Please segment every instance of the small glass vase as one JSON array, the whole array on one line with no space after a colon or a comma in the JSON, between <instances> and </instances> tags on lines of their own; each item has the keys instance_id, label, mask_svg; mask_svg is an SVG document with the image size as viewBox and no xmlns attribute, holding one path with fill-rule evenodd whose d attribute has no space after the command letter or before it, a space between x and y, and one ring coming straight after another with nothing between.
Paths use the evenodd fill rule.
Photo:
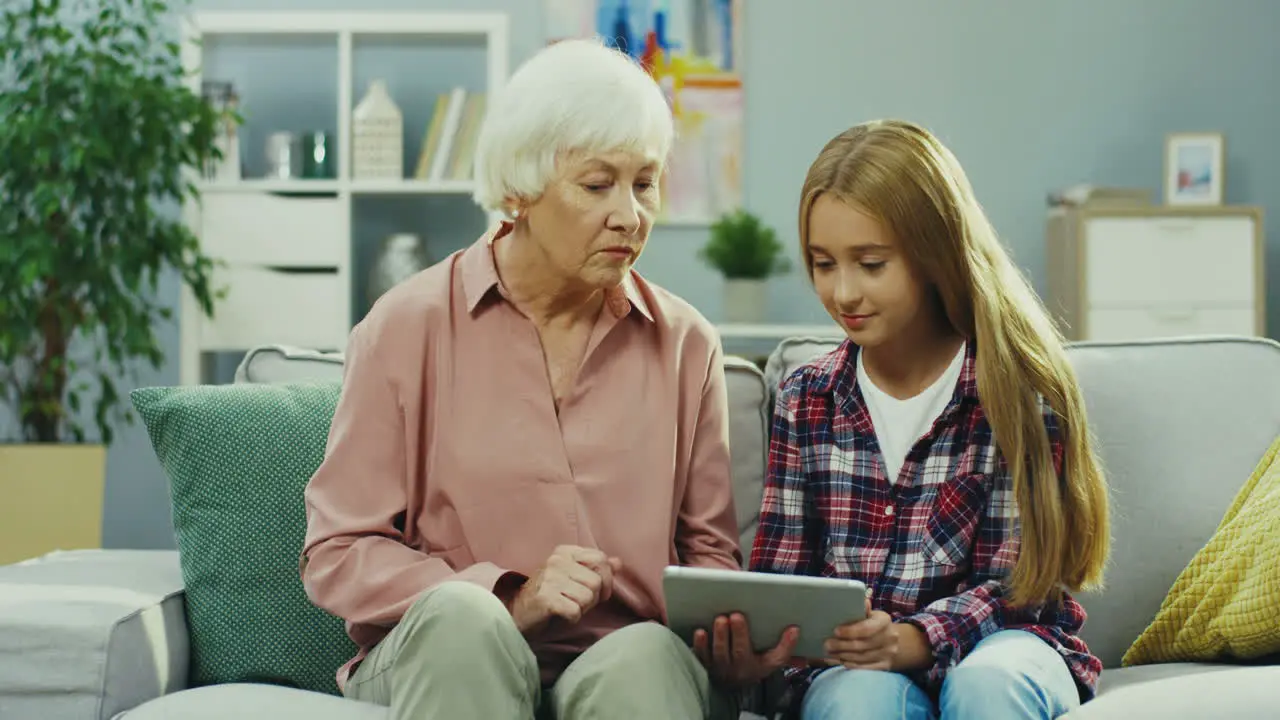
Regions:
<instances>
[{"instance_id":1,"label":"small glass vase","mask_svg":"<svg viewBox=\"0 0 1280 720\"><path fill-rule=\"evenodd\" d=\"M371 269L368 283L367 302L370 307L388 290L429 266L430 260L424 244L419 236L409 233L398 233L387 237L382 242Z\"/></svg>"}]
</instances>

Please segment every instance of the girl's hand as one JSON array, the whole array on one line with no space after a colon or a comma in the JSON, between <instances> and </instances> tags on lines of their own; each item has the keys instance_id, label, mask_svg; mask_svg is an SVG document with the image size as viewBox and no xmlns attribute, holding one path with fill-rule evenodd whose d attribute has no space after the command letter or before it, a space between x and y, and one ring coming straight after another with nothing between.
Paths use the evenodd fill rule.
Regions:
<instances>
[{"instance_id":1,"label":"girl's hand","mask_svg":"<svg viewBox=\"0 0 1280 720\"><path fill-rule=\"evenodd\" d=\"M899 649L899 637L891 616L882 611L871 611L869 598L867 604L867 617L863 620L836 628L834 636L826 641L824 646L829 664L842 665L850 669L863 669L889 671L893 670Z\"/></svg>"}]
</instances>

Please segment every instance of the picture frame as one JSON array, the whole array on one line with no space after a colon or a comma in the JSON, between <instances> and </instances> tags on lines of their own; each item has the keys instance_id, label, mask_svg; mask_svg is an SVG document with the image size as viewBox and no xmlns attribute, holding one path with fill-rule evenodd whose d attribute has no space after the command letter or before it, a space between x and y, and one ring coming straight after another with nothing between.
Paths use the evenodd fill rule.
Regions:
<instances>
[{"instance_id":1,"label":"picture frame","mask_svg":"<svg viewBox=\"0 0 1280 720\"><path fill-rule=\"evenodd\" d=\"M1167 205L1220 205L1224 202L1225 186L1225 161L1226 143L1224 135L1219 132L1180 132L1167 135L1165 145L1164 176L1165 201Z\"/></svg>"}]
</instances>

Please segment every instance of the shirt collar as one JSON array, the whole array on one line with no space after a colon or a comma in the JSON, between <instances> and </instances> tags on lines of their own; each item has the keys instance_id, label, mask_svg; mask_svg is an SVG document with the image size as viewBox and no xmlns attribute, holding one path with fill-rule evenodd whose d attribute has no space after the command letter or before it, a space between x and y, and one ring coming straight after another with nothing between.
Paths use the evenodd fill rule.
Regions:
<instances>
[{"instance_id":1,"label":"shirt collar","mask_svg":"<svg viewBox=\"0 0 1280 720\"><path fill-rule=\"evenodd\" d=\"M504 299L510 297L502 283L497 271L494 255L494 242L512 232L513 224L502 220L499 225L465 250L461 259L461 267L464 296L468 312L474 312L479 304L495 289ZM654 317L649 305L638 286L636 272L631 270L620 285L606 291L606 305L612 314L619 319L627 316L634 309L648 321L653 322Z\"/></svg>"},{"instance_id":2,"label":"shirt collar","mask_svg":"<svg viewBox=\"0 0 1280 720\"><path fill-rule=\"evenodd\" d=\"M833 394L840 407L851 413L860 401L860 393L857 389L856 361L860 348L850 340L845 340L832 356L820 389ZM961 401L979 402L976 366L976 344L973 338L967 338L965 344L965 356L955 390L944 416L950 415L949 411Z\"/></svg>"}]
</instances>

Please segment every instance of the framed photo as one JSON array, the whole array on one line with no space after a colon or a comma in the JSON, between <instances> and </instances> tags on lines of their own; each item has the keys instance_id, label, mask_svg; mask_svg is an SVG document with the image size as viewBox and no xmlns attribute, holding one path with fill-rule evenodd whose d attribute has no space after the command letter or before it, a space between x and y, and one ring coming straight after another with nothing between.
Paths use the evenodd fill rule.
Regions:
<instances>
[{"instance_id":1,"label":"framed photo","mask_svg":"<svg viewBox=\"0 0 1280 720\"><path fill-rule=\"evenodd\" d=\"M1173 133L1166 138L1164 171L1165 177L1165 202L1169 205L1219 205L1223 203L1225 179L1225 137L1220 133L1205 132L1201 133Z\"/></svg>"}]
</instances>

